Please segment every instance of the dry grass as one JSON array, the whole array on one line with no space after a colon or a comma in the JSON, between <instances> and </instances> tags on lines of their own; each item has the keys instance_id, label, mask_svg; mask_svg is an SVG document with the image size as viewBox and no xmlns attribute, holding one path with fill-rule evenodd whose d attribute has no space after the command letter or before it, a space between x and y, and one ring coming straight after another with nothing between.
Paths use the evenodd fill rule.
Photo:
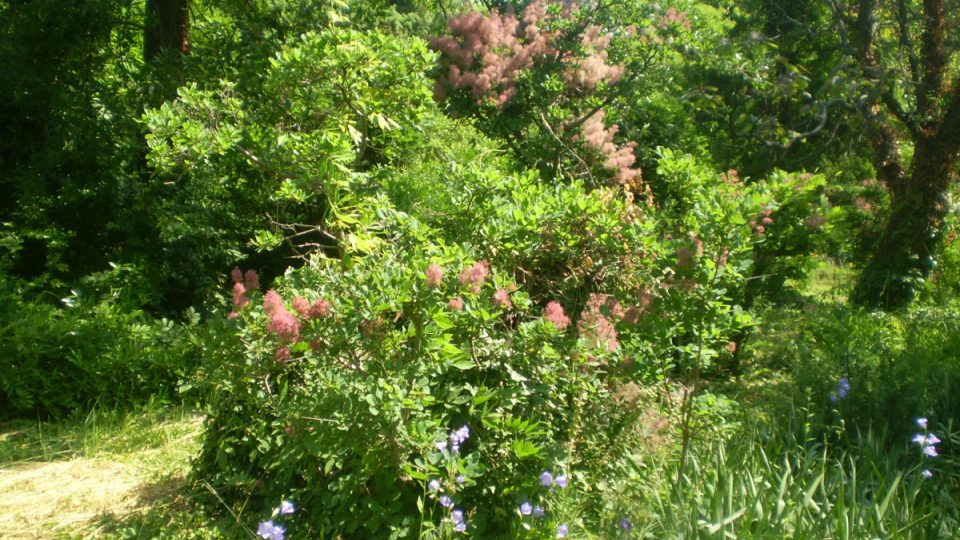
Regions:
<instances>
[{"instance_id":1,"label":"dry grass","mask_svg":"<svg viewBox=\"0 0 960 540\"><path fill-rule=\"evenodd\" d=\"M181 412L153 411L100 417L92 428L89 416L80 421L44 425L0 427L0 448L0 455L7 458L0 461L0 539L94 538L98 536L98 524L106 519L120 520L134 512L142 512L161 501L173 498L181 487L201 429L201 418ZM44 449L39 455L24 454L24 449Z\"/></svg>"},{"instance_id":2,"label":"dry grass","mask_svg":"<svg viewBox=\"0 0 960 540\"><path fill-rule=\"evenodd\" d=\"M31 539L57 537L64 533L74 533L85 524L104 513L122 515L130 511L137 503L136 491L143 480L134 466L105 460L80 458L68 461L48 463L30 463L0 470L0 537L14 539Z\"/></svg>"}]
</instances>

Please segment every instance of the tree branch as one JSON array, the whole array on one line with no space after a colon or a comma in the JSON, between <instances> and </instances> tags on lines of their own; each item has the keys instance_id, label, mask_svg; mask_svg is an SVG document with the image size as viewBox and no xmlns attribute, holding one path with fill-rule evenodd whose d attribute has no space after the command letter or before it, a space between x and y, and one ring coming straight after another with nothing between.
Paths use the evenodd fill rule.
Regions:
<instances>
[{"instance_id":1,"label":"tree branch","mask_svg":"<svg viewBox=\"0 0 960 540\"><path fill-rule=\"evenodd\" d=\"M904 109L902 105L893 95L889 89L883 88L883 71L877 63L873 53L874 0L860 0L857 18L855 22L859 42L855 46L850 39L850 35L845 18L836 0L829 0L841 39L841 43L848 55L856 61L865 76L875 82L880 89L879 95L881 100L892 115L900 121L910 132L914 138L922 135L921 129L917 117ZM877 114L868 108L856 107L868 122L879 122Z\"/></svg>"},{"instance_id":2,"label":"tree branch","mask_svg":"<svg viewBox=\"0 0 960 540\"><path fill-rule=\"evenodd\" d=\"M807 132L799 133L791 138L785 143L780 143L776 141L764 141L769 146L780 148L785 150L788 149L797 142L815 135L822 131L826 127L829 116L829 108L834 105L841 104L845 101L839 98L834 98L823 104L821 111L821 117L817 126Z\"/></svg>"},{"instance_id":3,"label":"tree branch","mask_svg":"<svg viewBox=\"0 0 960 540\"><path fill-rule=\"evenodd\" d=\"M918 111L923 118L925 122L929 122L934 115L937 93L942 89L945 70L949 56L944 47L946 25L944 5L942 0L923 0L923 24L924 28L921 38L921 54L923 74L917 97Z\"/></svg>"},{"instance_id":4,"label":"tree branch","mask_svg":"<svg viewBox=\"0 0 960 540\"><path fill-rule=\"evenodd\" d=\"M919 59L915 52L913 43L910 35L909 20L909 16L906 4L906 0L898 0L897 11L897 16L899 28L899 36L901 45L907 55L910 72L910 81L915 85L918 83L920 75Z\"/></svg>"}]
</instances>

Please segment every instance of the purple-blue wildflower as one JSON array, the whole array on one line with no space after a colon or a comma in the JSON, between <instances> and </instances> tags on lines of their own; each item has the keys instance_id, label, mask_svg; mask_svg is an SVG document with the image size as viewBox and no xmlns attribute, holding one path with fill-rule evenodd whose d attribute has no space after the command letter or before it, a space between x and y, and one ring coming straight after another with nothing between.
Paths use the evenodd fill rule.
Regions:
<instances>
[{"instance_id":1,"label":"purple-blue wildflower","mask_svg":"<svg viewBox=\"0 0 960 540\"><path fill-rule=\"evenodd\" d=\"M925 479L929 479L933 477L933 473L928 469L924 469L921 473L921 476Z\"/></svg>"},{"instance_id":2,"label":"purple-blue wildflower","mask_svg":"<svg viewBox=\"0 0 960 540\"><path fill-rule=\"evenodd\" d=\"M454 532L464 532L467 527L463 511L460 509L454 509L451 514L451 518L454 524Z\"/></svg>"},{"instance_id":3,"label":"purple-blue wildflower","mask_svg":"<svg viewBox=\"0 0 960 540\"><path fill-rule=\"evenodd\" d=\"M928 423L928 419L923 417L920 417L916 419L916 424L922 429L927 429Z\"/></svg>"},{"instance_id":4,"label":"purple-blue wildflower","mask_svg":"<svg viewBox=\"0 0 960 540\"><path fill-rule=\"evenodd\" d=\"M458 475L455 479L456 483L461 485L465 483L466 481L466 479L464 475Z\"/></svg>"},{"instance_id":5,"label":"purple-blue wildflower","mask_svg":"<svg viewBox=\"0 0 960 540\"><path fill-rule=\"evenodd\" d=\"M544 471L540 476L540 485L546 487L552 486L554 480L552 475L549 471Z\"/></svg>"},{"instance_id":6,"label":"purple-blue wildflower","mask_svg":"<svg viewBox=\"0 0 960 540\"><path fill-rule=\"evenodd\" d=\"M913 437L912 442L919 444L924 454L929 457L937 457L938 453L934 445L938 444L942 441L934 434L930 433L928 434L917 434Z\"/></svg>"},{"instance_id":7,"label":"purple-blue wildflower","mask_svg":"<svg viewBox=\"0 0 960 540\"><path fill-rule=\"evenodd\" d=\"M832 401L836 401L842 399L846 397L850 389L850 385L848 377L842 377L838 380L837 389L835 393L831 394L830 399Z\"/></svg>"},{"instance_id":8,"label":"purple-blue wildflower","mask_svg":"<svg viewBox=\"0 0 960 540\"><path fill-rule=\"evenodd\" d=\"M568 484L567 476L565 474L561 474L554 479L555 484L561 488L566 488Z\"/></svg>"},{"instance_id":9,"label":"purple-blue wildflower","mask_svg":"<svg viewBox=\"0 0 960 540\"><path fill-rule=\"evenodd\" d=\"M440 481L437 479L432 479L428 484L428 488L432 491L436 491L440 490L441 486Z\"/></svg>"},{"instance_id":10,"label":"purple-blue wildflower","mask_svg":"<svg viewBox=\"0 0 960 540\"><path fill-rule=\"evenodd\" d=\"M557 528L556 537L559 538L563 538L567 536L569 532L569 529L567 524L560 524Z\"/></svg>"},{"instance_id":11,"label":"purple-blue wildflower","mask_svg":"<svg viewBox=\"0 0 960 540\"><path fill-rule=\"evenodd\" d=\"M292 502L288 501L282 501L279 510L279 515L289 515L295 513L295 506Z\"/></svg>"},{"instance_id":12,"label":"purple-blue wildflower","mask_svg":"<svg viewBox=\"0 0 960 540\"><path fill-rule=\"evenodd\" d=\"M439 503L444 507L448 508L453 507L454 503L452 499L449 495L441 495L439 499Z\"/></svg>"},{"instance_id":13,"label":"purple-blue wildflower","mask_svg":"<svg viewBox=\"0 0 960 540\"><path fill-rule=\"evenodd\" d=\"M266 521L259 524L257 532L257 535L268 540L284 540L285 529L282 526L276 525L271 521Z\"/></svg>"},{"instance_id":14,"label":"purple-blue wildflower","mask_svg":"<svg viewBox=\"0 0 960 540\"><path fill-rule=\"evenodd\" d=\"M632 524L627 517L625 517L620 520L619 525L620 529L624 531L628 531L632 529Z\"/></svg>"},{"instance_id":15,"label":"purple-blue wildflower","mask_svg":"<svg viewBox=\"0 0 960 540\"><path fill-rule=\"evenodd\" d=\"M443 451L447 448L447 444L448 444L446 440L436 442L435 446L437 450L442 452Z\"/></svg>"},{"instance_id":16,"label":"purple-blue wildflower","mask_svg":"<svg viewBox=\"0 0 960 540\"><path fill-rule=\"evenodd\" d=\"M533 510L532 515L537 518L542 518L545 516L545 512L544 508L538 505L539 506L535 506Z\"/></svg>"},{"instance_id":17,"label":"purple-blue wildflower","mask_svg":"<svg viewBox=\"0 0 960 540\"><path fill-rule=\"evenodd\" d=\"M533 506L527 501L526 501L520 505L519 510L522 515L531 515L533 511Z\"/></svg>"},{"instance_id":18,"label":"purple-blue wildflower","mask_svg":"<svg viewBox=\"0 0 960 540\"><path fill-rule=\"evenodd\" d=\"M456 444L461 444L469 438L470 432L468 426L465 425L460 428L451 434L451 440Z\"/></svg>"}]
</instances>

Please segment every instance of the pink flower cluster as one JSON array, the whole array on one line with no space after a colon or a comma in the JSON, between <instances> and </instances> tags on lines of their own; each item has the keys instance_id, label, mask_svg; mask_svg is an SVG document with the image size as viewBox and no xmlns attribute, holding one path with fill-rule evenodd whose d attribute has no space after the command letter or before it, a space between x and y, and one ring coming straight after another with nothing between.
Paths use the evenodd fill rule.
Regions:
<instances>
[{"instance_id":1,"label":"pink flower cluster","mask_svg":"<svg viewBox=\"0 0 960 540\"><path fill-rule=\"evenodd\" d=\"M449 35L432 39L431 45L449 60L449 70L447 80L438 82L437 97L445 100L447 87L470 90L478 104L489 100L501 108L516 94L516 83L523 70L533 68L537 62L559 61L568 68L562 75L570 89L582 94L593 91L601 80L614 85L624 75L624 65L608 65L606 52L611 36L595 25L588 26L581 38L582 49L589 53L585 56L574 56L569 48L556 44L559 33L543 30L556 16L548 13L548 6L553 0L535 0L526 6L519 18L512 12L501 14L495 9L487 17L474 10L448 20ZM578 6L574 3L565 1L558 18L571 21Z\"/></svg>"},{"instance_id":2,"label":"pink flower cluster","mask_svg":"<svg viewBox=\"0 0 960 540\"><path fill-rule=\"evenodd\" d=\"M770 216L773 209L767 208L763 210L762 216L758 224L758 220L750 220L749 224L753 230L754 234L761 235L765 233L765 226L772 224L774 221Z\"/></svg>"},{"instance_id":3,"label":"pink flower cluster","mask_svg":"<svg viewBox=\"0 0 960 540\"><path fill-rule=\"evenodd\" d=\"M474 293L478 293L483 283L490 275L489 266L486 261L480 261L466 268L460 273L459 280L462 285L467 286Z\"/></svg>"},{"instance_id":4,"label":"pink flower cluster","mask_svg":"<svg viewBox=\"0 0 960 540\"><path fill-rule=\"evenodd\" d=\"M658 27L664 30L674 25L680 26L689 30L691 27L691 23L686 13L677 11L675 7L670 7L665 12L658 22Z\"/></svg>"},{"instance_id":5,"label":"pink flower cluster","mask_svg":"<svg viewBox=\"0 0 960 540\"><path fill-rule=\"evenodd\" d=\"M430 264L425 272L425 279L424 284L428 287L436 287L440 285L444 274L442 267L436 264Z\"/></svg>"},{"instance_id":6,"label":"pink flower cluster","mask_svg":"<svg viewBox=\"0 0 960 540\"><path fill-rule=\"evenodd\" d=\"M696 257L701 257L703 254L703 241L695 234L691 234L692 246L683 246L677 249L678 268L687 268L691 267Z\"/></svg>"},{"instance_id":7,"label":"pink flower cluster","mask_svg":"<svg viewBox=\"0 0 960 540\"><path fill-rule=\"evenodd\" d=\"M611 65L607 63L607 54L606 49L610 43L611 35L607 33L601 33L601 28L596 25L591 25L586 30L581 39L581 44L585 50L592 51L589 56L567 60L570 70L563 72L563 77L569 88L580 94L592 93L600 82L605 81L611 85L616 84L623 76L625 72L624 64Z\"/></svg>"},{"instance_id":8,"label":"pink flower cluster","mask_svg":"<svg viewBox=\"0 0 960 540\"><path fill-rule=\"evenodd\" d=\"M449 36L435 38L430 42L434 48L444 54L450 61L447 83L455 89L469 88L479 104L485 99L491 99L501 108L516 92L515 84L523 70L533 67L535 60L557 52L549 43L553 35L542 31L539 24L548 19L546 0L536 0L525 8L519 20L513 12L502 15L495 9L487 17L474 10L448 20ZM437 89L439 98L446 98L442 82Z\"/></svg>"},{"instance_id":9,"label":"pink flower cluster","mask_svg":"<svg viewBox=\"0 0 960 540\"><path fill-rule=\"evenodd\" d=\"M564 331L570 325L571 321L569 317L565 313L562 305L555 301L552 301L547 304L543 315L546 320L553 324L556 329L560 331Z\"/></svg>"},{"instance_id":10,"label":"pink flower cluster","mask_svg":"<svg viewBox=\"0 0 960 540\"><path fill-rule=\"evenodd\" d=\"M512 303L510 299L509 292L505 289L500 288L494 294L492 298L493 303L498 306L505 308L509 308L512 307Z\"/></svg>"},{"instance_id":11,"label":"pink flower cluster","mask_svg":"<svg viewBox=\"0 0 960 540\"><path fill-rule=\"evenodd\" d=\"M269 317L268 332L276 334L282 341L296 341L299 336L300 324L296 317L287 310L280 295L272 290L268 290L264 297L263 303L264 309Z\"/></svg>"},{"instance_id":12,"label":"pink flower cluster","mask_svg":"<svg viewBox=\"0 0 960 540\"><path fill-rule=\"evenodd\" d=\"M583 142L586 147L599 153L605 158L604 167L614 173L615 180L622 185L637 186L642 180L642 173L640 169L632 167L636 160L634 152L635 143L631 143L618 147L614 142L614 137L619 130L619 126L614 125L607 129L604 123L605 112L600 110L582 123Z\"/></svg>"},{"instance_id":13,"label":"pink flower cluster","mask_svg":"<svg viewBox=\"0 0 960 540\"><path fill-rule=\"evenodd\" d=\"M239 312L249 304L250 300L246 294L248 290L259 290L260 286L258 275L254 270L250 269L245 274L236 266L231 272L231 277L234 283L232 290L232 301L234 308L229 314L228 318L232 319L239 316Z\"/></svg>"},{"instance_id":14,"label":"pink flower cluster","mask_svg":"<svg viewBox=\"0 0 960 540\"><path fill-rule=\"evenodd\" d=\"M578 330L581 338L590 343L592 347L602 348L610 352L616 351L618 344L618 335L614 323L610 318L621 319L625 314L619 302L603 294L591 293L586 306L580 317L578 325ZM609 319L606 314L611 315Z\"/></svg>"}]
</instances>

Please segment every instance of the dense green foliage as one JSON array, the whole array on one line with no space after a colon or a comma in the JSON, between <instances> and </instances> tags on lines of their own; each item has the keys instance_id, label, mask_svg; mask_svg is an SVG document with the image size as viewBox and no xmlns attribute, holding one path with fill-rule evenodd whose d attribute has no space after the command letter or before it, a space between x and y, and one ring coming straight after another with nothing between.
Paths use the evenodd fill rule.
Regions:
<instances>
[{"instance_id":1,"label":"dense green foliage","mask_svg":"<svg viewBox=\"0 0 960 540\"><path fill-rule=\"evenodd\" d=\"M349 538L554 537L566 530L575 537L935 537L957 528L956 451L960 377L960 266L955 183L960 102L953 41L936 36L954 20L938 0L864 3L761 0L668 0L661 2L263 0L243 1L59 2L0 3L0 177L0 371L0 418L62 417L94 407L119 408L183 400L201 406L206 416L200 452L193 465L193 508L216 524L196 535L237 536L282 523L291 536ZM858 275L851 293L856 304L903 310L867 311L824 296L824 268ZM132 534L167 534L148 518ZM889 33L876 33L870 17L891 18ZM279 512L281 500L295 502L295 513Z\"/></svg>"}]
</instances>

